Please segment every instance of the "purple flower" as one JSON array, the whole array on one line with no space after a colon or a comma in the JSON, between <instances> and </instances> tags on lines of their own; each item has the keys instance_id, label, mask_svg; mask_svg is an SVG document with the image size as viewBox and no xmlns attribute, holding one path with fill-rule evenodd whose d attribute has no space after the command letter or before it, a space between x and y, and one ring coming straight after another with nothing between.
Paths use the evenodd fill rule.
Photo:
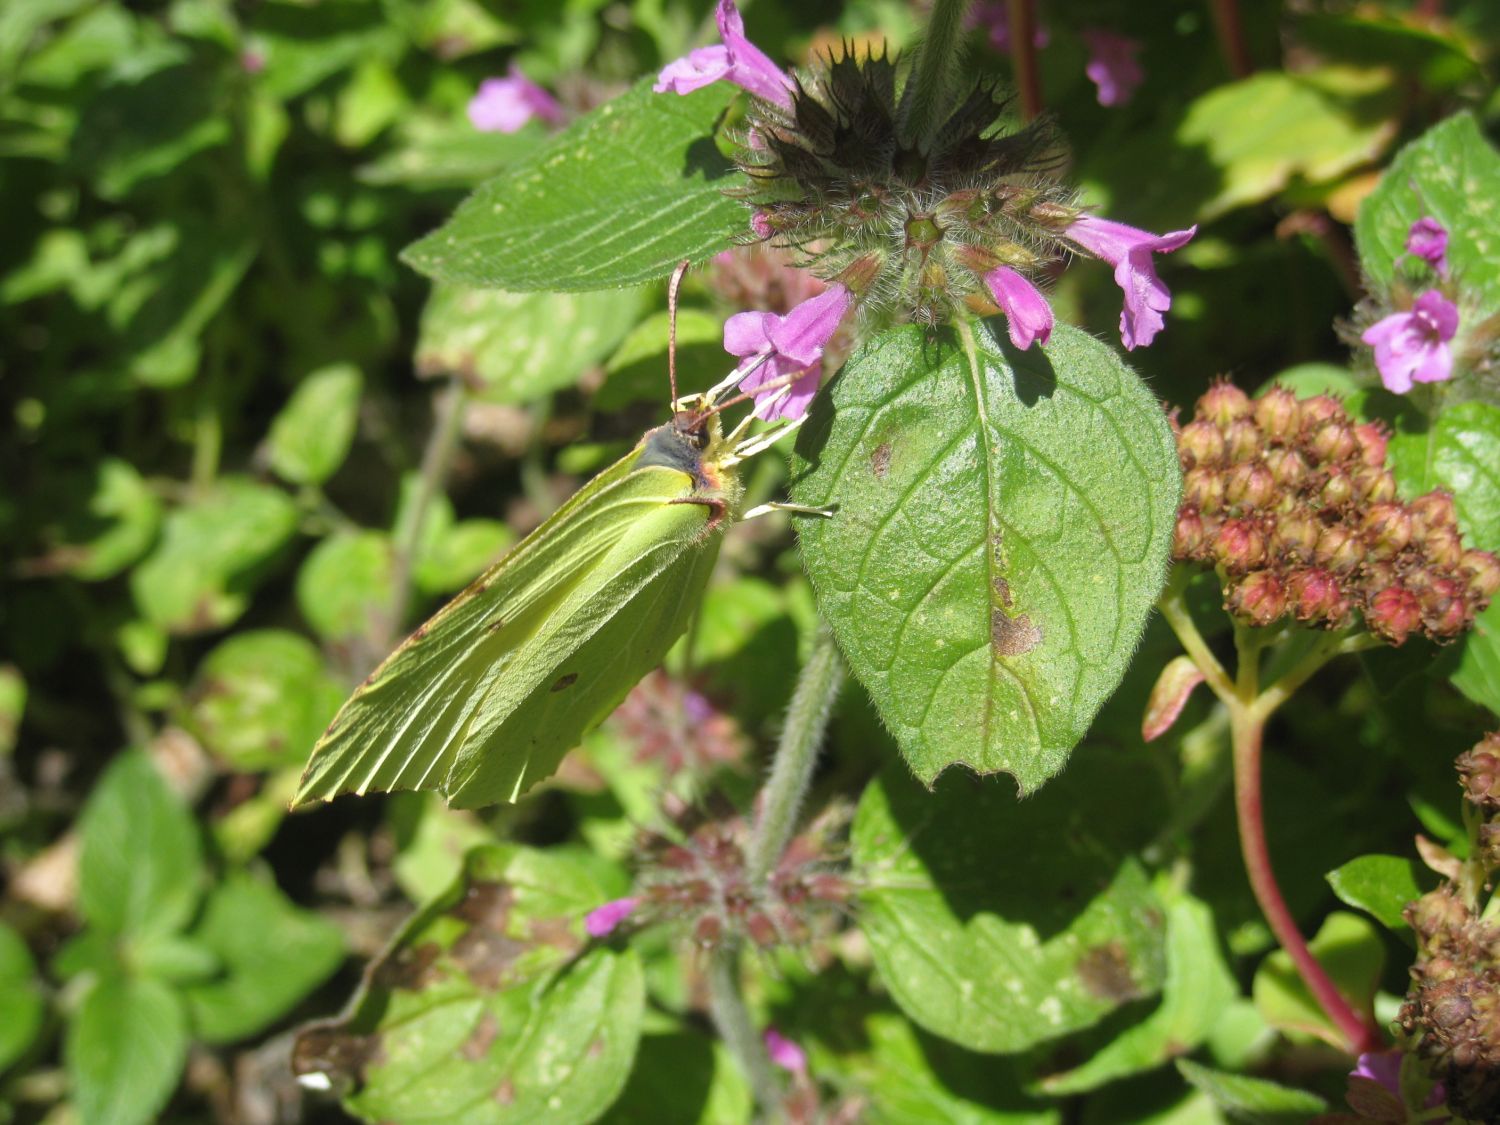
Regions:
<instances>
[{"instance_id":1,"label":"purple flower","mask_svg":"<svg viewBox=\"0 0 1500 1125\"><path fill-rule=\"evenodd\" d=\"M763 1040L773 1064L795 1074L805 1073L807 1064L805 1052L799 1045L783 1036L773 1028L769 1028L764 1032Z\"/></svg>"},{"instance_id":2,"label":"purple flower","mask_svg":"<svg viewBox=\"0 0 1500 1125\"><path fill-rule=\"evenodd\" d=\"M1125 294L1120 324L1121 339L1127 349L1149 345L1165 324L1161 314L1170 308L1170 292L1156 275L1150 254L1176 251L1196 234L1196 226L1159 236L1121 223L1084 215L1068 227L1063 235L1084 249L1112 265L1116 282Z\"/></svg>"},{"instance_id":3,"label":"purple flower","mask_svg":"<svg viewBox=\"0 0 1500 1125\"><path fill-rule=\"evenodd\" d=\"M1362 334L1361 339L1374 348L1376 365L1386 389L1398 394L1409 393L1414 382L1430 383L1447 380L1452 375L1452 358L1448 343L1456 333L1459 321L1457 307L1435 289L1419 295L1409 311L1394 313L1377 322Z\"/></svg>"},{"instance_id":4,"label":"purple flower","mask_svg":"<svg viewBox=\"0 0 1500 1125\"><path fill-rule=\"evenodd\" d=\"M1103 29L1085 29L1080 33L1091 55L1085 67L1085 74L1097 87L1099 104L1106 107L1127 104L1144 78L1144 74L1135 56L1141 48L1140 41Z\"/></svg>"},{"instance_id":5,"label":"purple flower","mask_svg":"<svg viewBox=\"0 0 1500 1125\"><path fill-rule=\"evenodd\" d=\"M1350 1074L1349 1100L1352 1108L1401 1114L1398 1116L1381 1116L1375 1120L1406 1120L1405 1105L1401 1088L1402 1052L1396 1048L1384 1051L1363 1053L1359 1056L1356 1067ZM1445 1094L1443 1083L1436 1083L1429 1092L1422 1108L1431 1110L1444 1102ZM1356 1080L1364 1080L1377 1086L1379 1090L1368 1088L1362 1090ZM1424 1115L1422 1120L1432 1120Z\"/></svg>"},{"instance_id":6,"label":"purple flower","mask_svg":"<svg viewBox=\"0 0 1500 1125\"><path fill-rule=\"evenodd\" d=\"M673 61L663 68L653 89L657 92L686 94L722 79L739 86L754 95L788 110L792 107L791 92L794 86L790 77L744 35L743 20L733 0L717 0L716 19L723 44L693 50L686 57Z\"/></svg>"},{"instance_id":7,"label":"purple flower","mask_svg":"<svg viewBox=\"0 0 1500 1125\"><path fill-rule=\"evenodd\" d=\"M585 928L589 935L595 938L603 938L608 936L634 911L640 900L634 897L627 897L610 901L593 910L585 918Z\"/></svg>"},{"instance_id":8,"label":"purple flower","mask_svg":"<svg viewBox=\"0 0 1500 1125\"><path fill-rule=\"evenodd\" d=\"M563 121L563 113L555 99L540 86L526 78L513 63L506 77L485 79L467 106L469 119L476 129L485 132L514 133L536 117L553 125Z\"/></svg>"},{"instance_id":9,"label":"purple flower","mask_svg":"<svg viewBox=\"0 0 1500 1125\"><path fill-rule=\"evenodd\" d=\"M982 0L971 9L967 24L972 27L983 27L987 29L990 45L998 52L1009 52L1011 43L1008 0ZM1033 34L1033 43L1036 48L1045 47L1049 41L1049 33L1046 27L1038 23Z\"/></svg>"},{"instance_id":10,"label":"purple flower","mask_svg":"<svg viewBox=\"0 0 1500 1125\"><path fill-rule=\"evenodd\" d=\"M769 312L752 311L735 314L726 321L724 329L724 349L743 359L738 370L744 373L739 388L755 395L755 415L765 420L780 418L791 420L802 417L820 385L823 350L836 332L850 304L850 292L837 282L817 296L802 301L783 316ZM787 380L801 371L803 375L790 382L790 392L777 397L788 385Z\"/></svg>"},{"instance_id":11,"label":"purple flower","mask_svg":"<svg viewBox=\"0 0 1500 1125\"><path fill-rule=\"evenodd\" d=\"M1009 267L1001 266L984 275L984 279L995 300L1007 317L1010 339L1017 348L1025 350L1034 342L1047 344L1053 325L1053 313L1042 293L1019 273Z\"/></svg>"},{"instance_id":12,"label":"purple flower","mask_svg":"<svg viewBox=\"0 0 1500 1125\"><path fill-rule=\"evenodd\" d=\"M1413 223L1409 231L1406 247L1407 252L1426 260L1440 277L1447 277L1446 251L1448 242L1448 232L1437 220L1429 216L1424 216Z\"/></svg>"}]
</instances>

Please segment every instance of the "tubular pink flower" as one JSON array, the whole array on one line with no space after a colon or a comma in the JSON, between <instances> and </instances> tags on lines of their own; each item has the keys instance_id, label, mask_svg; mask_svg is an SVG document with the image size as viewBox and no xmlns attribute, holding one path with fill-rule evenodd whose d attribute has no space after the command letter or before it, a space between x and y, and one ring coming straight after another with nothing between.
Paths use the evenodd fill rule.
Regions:
<instances>
[{"instance_id":1,"label":"tubular pink flower","mask_svg":"<svg viewBox=\"0 0 1500 1125\"><path fill-rule=\"evenodd\" d=\"M1447 277L1446 251L1449 237L1445 228L1435 219L1429 216L1424 216L1413 223L1409 231L1406 247L1407 252L1426 260L1440 277Z\"/></svg>"},{"instance_id":2,"label":"tubular pink flower","mask_svg":"<svg viewBox=\"0 0 1500 1125\"><path fill-rule=\"evenodd\" d=\"M1097 87L1097 99L1100 105L1110 107L1128 103L1144 79L1144 74L1135 56L1141 48L1140 41L1103 29L1083 29L1081 35L1090 53L1090 57L1085 67L1085 74Z\"/></svg>"},{"instance_id":3,"label":"tubular pink flower","mask_svg":"<svg viewBox=\"0 0 1500 1125\"><path fill-rule=\"evenodd\" d=\"M467 110L470 121L481 132L515 133L535 117L552 124L561 124L564 115L556 100L543 88L525 77L513 64L506 77L485 79L468 105Z\"/></svg>"},{"instance_id":4,"label":"tubular pink flower","mask_svg":"<svg viewBox=\"0 0 1500 1125\"><path fill-rule=\"evenodd\" d=\"M595 938L607 937L632 913L639 903L639 898L627 897L608 902L590 912L585 918L585 928L589 935Z\"/></svg>"},{"instance_id":5,"label":"tubular pink flower","mask_svg":"<svg viewBox=\"0 0 1500 1125\"><path fill-rule=\"evenodd\" d=\"M1428 383L1444 381L1452 376L1452 356L1448 344L1457 331L1459 320L1457 307L1435 289L1419 295L1409 311L1394 313L1377 322L1362 334L1361 340L1373 347L1376 366L1386 389L1398 394L1409 393L1414 382Z\"/></svg>"},{"instance_id":6,"label":"tubular pink flower","mask_svg":"<svg viewBox=\"0 0 1500 1125\"><path fill-rule=\"evenodd\" d=\"M966 24L971 27L984 27L987 31L990 45L998 52L1006 53L1010 50L1011 40L1009 21L1009 6L1007 0L981 0L971 10ZM1046 47L1051 37L1046 26L1038 23L1033 34L1033 45L1037 48Z\"/></svg>"},{"instance_id":7,"label":"tubular pink flower","mask_svg":"<svg viewBox=\"0 0 1500 1125\"><path fill-rule=\"evenodd\" d=\"M1125 295L1119 329L1126 349L1149 345L1164 325L1162 314L1170 308L1170 292L1157 276L1151 254L1175 251L1196 235L1196 226L1159 236L1124 224L1086 215L1080 217L1064 231L1064 236L1086 251L1114 266L1114 279Z\"/></svg>"},{"instance_id":8,"label":"tubular pink flower","mask_svg":"<svg viewBox=\"0 0 1500 1125\"><path fill-rule=\"evenodd\" d=\"M743 359L738 368L744 374L739 388L756 396L755 416L768 420L779 418L791 420L802 417L816 392L821 380L823 352L849 308L851 297L845 286L835 283L822 293L799 303L783 316L768 312L743 312L730 317L724 327L724 350ZM774 396L787 385L783 380L800 372L804 373L790 384L790 392L778 399ZM765 387L765 394L755 393Z\"/></svg>"},{"instance_id":9,"label":"tubular pink flower","mask_svg":"<svg viewBox=\"0 0 1500 1125\"><path fill-rule=\"evenodd\" d=\"M1035 342L1045 345L1050 337L1054 321L1052 310L1041 292L1020 274L1009 267L1001 266L984 275L984 280L995 300L1007 317L1010 340L1017 348L1025 350Z\"/></svg>"},{"instance_id":10,"label":"tubular pink flower","mask_svg":"<svg viewBox=\"0 0 1500 1125\"><path fill-rule=\"evenodd\" d=\"M791 78L745 36L742 18L733 0L718 0L716 18L723 44L693 50L687 56L669 63L660 73L653 89L657 92L689 93L719 80L729 81L755 96L788 110L792 108L791 92L794 88Z\"/></svg>"},{"instance_id":11,"label":"tubular pink flower","mask_svg":"<svg viewBox=\"0 0 1500 1125\"><path fill-rule=\"evenodd\" d=\"M796 1074L805 1073L807 1065L806 1054L800 1046L783 1036L773 1028L768 1028L763 1035L764 1043L773 1064L783 1069Z\"/></svg>"}]
</instances>

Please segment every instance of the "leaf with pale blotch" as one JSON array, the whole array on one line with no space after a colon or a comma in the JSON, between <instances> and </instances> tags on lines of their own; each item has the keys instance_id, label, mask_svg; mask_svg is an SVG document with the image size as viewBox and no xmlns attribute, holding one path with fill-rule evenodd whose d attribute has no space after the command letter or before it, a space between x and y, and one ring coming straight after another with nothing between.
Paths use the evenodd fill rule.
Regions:
<instances>
[{"instance_id":1,"label":"leaf with pale blotch","mask_svg":"<svg viewBox=\"0 0 1500 1125\"><path fill-rule=\"evenodd\" d=\"M861 891L859 920L884 983L903 1010L922 1027L974 1050L1011 1053L1091 1026L1123 1004L1156 994L1163 982L1165 913L1144 869L1130 853L1150 839L1166 813L1158 780L1136 760L1097 752L1035 797L1020 801L1007 781L949 777L928 794L901 770L887 770L862 798L852 831L853 857Z\"/></svg>"},{"instance_id":2,"label":"leaf with pale blotch","mask_svg":"<svg viewBox=\"0 0 1500 1125\"><path fill-rule=\"evenodd\" d=\"M913 770L927 783L952 764L1011 773L1028 792L1056 773L1124 672L1165 575L1181 483L1175 444L1159 402L1111 349L1082 332L1059 324L1047 348L1019 352L987 324L976 326L976 352L972 364L952 332L909 327L882 334L855 354L816 406L797 443L791 496L800 504L837 509L830 518L800 522L803 557L822 611Z\"/></svg>"},{"instance_id":3,"label":"leaf with pale blotch","mask_svg":"<svg viewBox=\"0 0 1500 1125\"><path fill-rule=\"evenodd\" d=\"M633 950L590 944L583 933L583 916L622 888L601 886L594 876L599 864L526 848L493 846L470 851L460 877L444 894L418 911L367 973L364 984L344 1018L303 1029L293 1050L293 1068L304 1080L340 1088L348 1109L365 1120L501 1124L543 1121L563 1125L593 1121L620 1095L634 1060L642 1017L644 986L641 965Z\"/></svg>"}]
</instances>

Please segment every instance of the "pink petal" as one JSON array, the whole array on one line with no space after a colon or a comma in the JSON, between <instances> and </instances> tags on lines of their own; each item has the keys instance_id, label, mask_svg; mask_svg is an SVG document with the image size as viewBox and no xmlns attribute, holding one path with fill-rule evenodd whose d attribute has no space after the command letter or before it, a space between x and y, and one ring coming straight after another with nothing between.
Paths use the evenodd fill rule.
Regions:
<instances>
[{"instance_id":1,"label":"pink petal","mask_svg":"<svg viewBox=\"0 0 1500 1125\"><path fill-rule=\"evenodd\" d=\"M772 344L778 353L805 367L820 359L825 346L836 333L850 303L850 293L844 286L834 283L821 294L803 301L789 311L768 333Z\"/></svg>"},{"instance_id":2,"label":"pink petal","mask_svg":"<svg viewBox=\"0 0 1500 1125\"><path fill-rule=\"evenodd\" d=\"M1144 74L1135 56L1142 46L1137 40L1106 30L1098 29L1086 29L1081 33L1091 55L1085 67L1085 74L1097 87L1099 104L1106 106L1123 105L1131 99L1136 89L1144 79Z\"/></svg>"},{"instance_id":3,"label":"pink petal","mask_svg":"<svg viewBox=\"0 0 1500 1125\"><path fill-rule=\"evenodd\" d=\"M800 1046L783 1036L773 1028L767 1028L763 1037L766 1048L774 1065L791 1072L800 1074L806 1072L807 1062L805 1053Z\"/></svg>"},{"instance_id":4,"label":"pink petal","mask_svg":"<svg viewBox=\"0 0 1500 1125\"><path fill-rule=\"evenodd\" d=\"M1406 248L1408 252L1427 261L1441 277L1447 275L1446 251L1449 237L1445 228L1435 219L1429 216L1424 216L1413 223L1409 231Z\"/></svg>"},{"instance_id":5,"label":"pink petal","mask_svg":"<svg viewBox=\"0 0 1500 1125\"><path fill-rule=\"evenodd\" d=\"M822 364L819 360L799 378L791 383L787 394L778 399L774 390L756 398L754 412L756 417L769 421L780 419L794 421L805 414L821 384ZM745 384L741 384L742 388L748 389Z\"/></svg>"},{"instance_id":6,"label":"pink petal","mask_svg":"<svg viewBox=\"0 0 1500 1125\"><path fill-rule=\"evenodd\" d=\"M628 897L607 902L589 913L585 920L585 927L590 936L597 938L607 937L633 912L639 902L638 898Z\"/></svg>"},{"instance_id":7,"label":"pink petal","mask_svg":"<svg viewBox=\"0 0 1500 1125\"><path fill-rule=\"evenodd\" d=\"M469 102L467 110L471 123L480 131L509 133L517 131L535 117L556 124L563 119L562 109L547 91L527 78L513 64L507 77L486 79L481 84L474 98Z\"/></svg>"},{"instance_id":8,"label":"pink petal","mask_svg":"<svg viewBox=\"0 0 1500 1125\"><path fill-rule=\"evenodd\" d=\"M1008 267L1001 266L985 275L984 279L993 297L1007 317L1010 340L1019 349L1028 349L1033 342L1047 343L1054 323L1052 310L1041 292L1019 273Z\"/></svg>"},{"instance_id":9,"label":"pink petal","mask_svg":"<svg viewBox=\"0 0 1500 1125\"><path fill-rule=\"evenodd\" d=\"M669 63L661 70L652 91L659 93L669 92L684 95L728 77L731 71L731 62L728 49L720 44L693 50L686 56Z\"/></svg>"},{"instance_id":10,"label":"pink petal","mask_svg":"<svg viewBox=\"0 0 1500 1125\"><path fill-rule=\"evenodd\" d=\"M1115 279L1124 295L1120 326L1122 339L1127 349L1148 345L1165 324L1161 314L1170 308L1170 293L1156 274L1151 254L1175 251L1196 235L1196 226L1159 236L1127 225L1090 216L1082 216L1064 232L1067 238L1115 267Z\"/></svg>"},{"instance_id":11,"label":"pink petal","mask_svg":"<svg viewBox=\"0 0 1500 1125\"><path fill-rule=\"evenodd\" d=\"M772 348L770 332L783 319L772 312L748 311L735 314L727 319L724 326L723 345L725 350L733 355L744 357L757 355Z\"/></svg>"},{"instance_id":12,"label":"pink petal","mask_svg":"<svg viewBox=\"0 0 1500 1125\"><path fill-rule=\"evenodd\" d=\"M719 0L716 10L716 19L723 42L728 51L731 65L729 80L754 95L778 105L787 110L792 108L791 91L795 88L789 76L744 35L743 20L733 0Z\"/></svg>"}]
</instances>

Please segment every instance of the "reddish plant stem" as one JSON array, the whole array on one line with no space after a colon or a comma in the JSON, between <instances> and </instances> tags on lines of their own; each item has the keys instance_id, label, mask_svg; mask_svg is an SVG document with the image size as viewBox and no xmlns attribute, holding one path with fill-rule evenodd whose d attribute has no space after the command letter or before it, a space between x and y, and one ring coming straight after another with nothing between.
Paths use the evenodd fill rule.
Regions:
<instances>
[{"instance_id":1,"label":"reddish plant stem","mask_svg":"<svg viewBox=\"0 0 1500 1125\"><path fill-rule=\"evenodd\" d=\"M1253 72L1253 67L1245 40L1243 23L1237 0L1213 0L1212 7L1215 25L1227 66L1235 78L1245 78Z\"/></svg>"},{"instance_id":2,"label":"reddish plant stem","mask_svg":"<svg viewBox=\"0 0 1500 1125\"><path fill-rule=\"evenodd\" d=\"M1310 951L1280 891L1271 864L1264 827L1261 775L1261 753L1265 719L1251 707L1231 708L1235 797L1242 855L1255 897L1282 949L1286 951L1318 1004L1344 1035L1351 1054L1357 1055L1382 1048L1382 1037L1369 1019L1361 1016L1344 997Z\"/></svg>"},{"instance_id":3,"label":"reddish plant stem","mask_svg":"<svg viewBox=\"0 0 1500 1125\"><path fill-rule=\"evenodd\" d=\"M1008 20L1010 35L1010 50L1016 85L1020 94L1023 120L1031 121L1044 110L1035 43L1037 26L1035 0L1008 0Z\"/></svg>"}]
</instances>

